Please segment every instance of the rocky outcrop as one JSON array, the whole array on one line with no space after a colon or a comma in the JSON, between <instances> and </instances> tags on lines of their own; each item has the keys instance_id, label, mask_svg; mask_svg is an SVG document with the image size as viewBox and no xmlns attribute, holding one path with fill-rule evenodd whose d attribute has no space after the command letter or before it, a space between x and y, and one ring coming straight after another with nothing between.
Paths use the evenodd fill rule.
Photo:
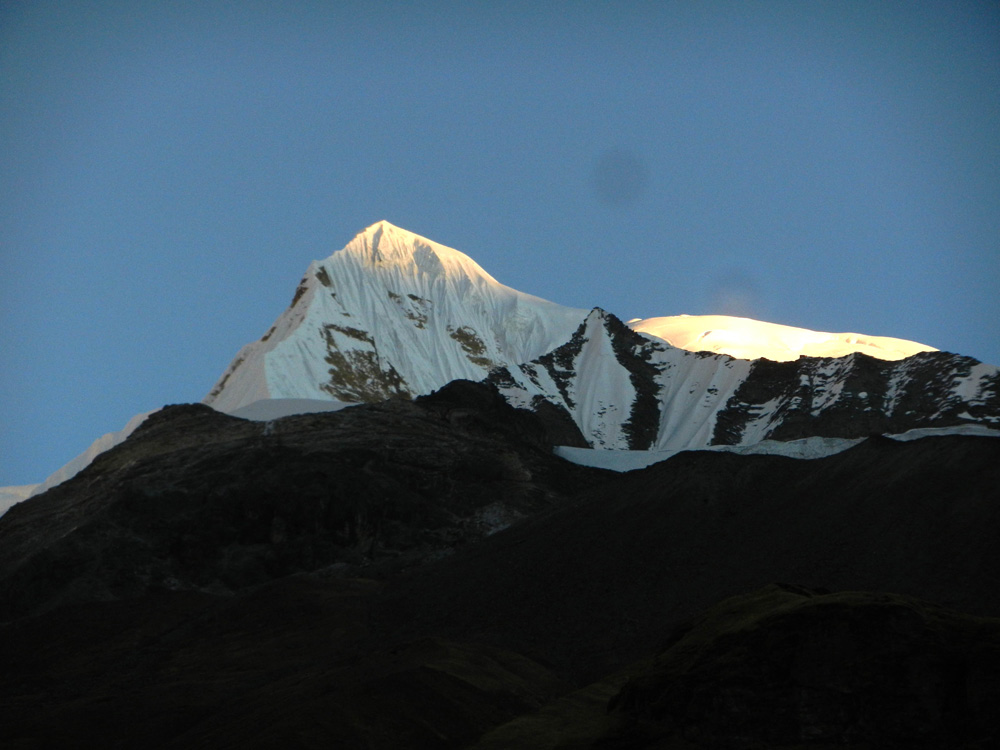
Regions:
<instances>
[{"instance_id":1,"label":"rocky outcrop","mask_svg":"<svg viewBox=\"0 0 1000 750\"><path fill-rule=\"evenodd\" d=\"M792 440L813 436L850 438L881 434L898 434L913 429L931 427L944 428L976 423L995 428L1000 426L1000 371L968 357L942 352L928 352L891 362L856 353L837 359L804 357L792 362L757 360L716 419L713 444L735 444L763 439Z\"/></svg>"},{"instance_id":2,"label":"rocky outcrop","mask_svg":"<svg viewBox=\"0 0 1000 750\"><path fill-rule=\"evenodd\" d=\"M515 410L489 387L460 381L416 402L398 401L258 423L227 416L202 405L172 406L154 414L124 443L107 452L76 477L6 514L0 525L0 618L6 619L70 602L131 597L162 589L234 592L295 572L408 565L438 556L555 504L603 473L568 464L553 456L545 425L529 412Z\"/></svg>"},{"instance_id":3,"label":"rocky outcrop","mask_svg":"<svg viewBox=\"0 0 1000 750\"><path fill-rule=\"evenodd\" d=\"M750 445L766 440L790 441L808 437L859 438L884 434L900 434L917 428L961 428L970 425L1000 431L1000 370L968 357L942 352L922 352L900 360L888 361L857 353L837 358L801 357L795 361L740 360L718 353L684 351L629 329L614 316L596 307L567 343L530 362L493 370L488 379L515 405L536 409L543 401L575 422L588 445L597 448L643 450L683 450L718 445Z\"/></svg>"}]
</instances>

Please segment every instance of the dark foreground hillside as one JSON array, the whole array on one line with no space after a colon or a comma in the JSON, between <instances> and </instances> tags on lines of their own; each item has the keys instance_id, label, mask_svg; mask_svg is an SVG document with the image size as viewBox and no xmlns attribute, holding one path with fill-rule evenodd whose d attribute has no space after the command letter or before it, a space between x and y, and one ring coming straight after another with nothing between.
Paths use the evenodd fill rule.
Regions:
<instances>
[{"instance_id":1,"label":"dark foreground hillside","mask_svg":"<svg viewBox=\"0 0 1000 750\"><path fill-rule=\"evenodd\" d=\"M1000 440L945 436L904 443L874 438L840 455L813 461L707 453L687 453L642 471L617 475L567 464L550 453L558 425L510 408L486 386L457 382L430 398L252 424L197 406L169 407L71 481L13 509L0 520L0 747L289 748L510 747L994 747L1000 733L1000 544Z\"/></svg>"}]
</instances>

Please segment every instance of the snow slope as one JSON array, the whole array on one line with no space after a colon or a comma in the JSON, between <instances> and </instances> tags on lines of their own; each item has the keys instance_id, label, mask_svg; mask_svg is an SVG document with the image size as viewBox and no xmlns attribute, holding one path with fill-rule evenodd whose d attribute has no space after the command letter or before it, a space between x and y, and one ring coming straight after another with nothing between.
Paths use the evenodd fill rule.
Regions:
<instances>
[{"instance_id":1,"label":"snow slope","mask_svg":"<svg viewBox=\"0 0 1000 750\"><path fill-rule=\"evenodd\" d=\"M800 459L811 459L825 457L839 453L860 443L867 438L835 438L810 437L789 441L766 440L746 445L717 445L701 447L697 450L723 451L743 455L777 455ZM624 472L640 469L668 459L682 451L674 450L620 450L612 451L562 446L557 446L555 453L568 461L581 465ZM941 435L961 435L1000 438L1000 431L977 425L966 425L957 427L937 428L919 428L904 433L885 436L895 440L905 442L922 438Z\"/></svg>"},{"instance_id":2,"label":"snow slope","mask_svg":"<svg viewBox=\"0 0 1000 750\"><path fill-rule=\"evenodd\" d=\"M708 351L748 360L763 358L779 361L796 360L799 356L820 357L841 357L854 353L862 353L882 360L899 360L917 353L938 350L919 343L901 339L852 333L826 333L737 317L714 315L689 316L689 315L633 319L627 324L635 331L656 337L676 347L691 351Z\"/></svg>"},{"instance_id":3,"label":"snow slope","mask_svg":"<svg viewBox=\"0 0 1000 750\"><path fill-rule=\"evenodd\" d=\"M595 309L565 345L531 362L494 371L490 378L512 404L529 409L546 400L569 415L593 449L674 451L720 445L748 445L770 440L793 441L805 438L860 438L875 434L893 434L919 428L959 428L971 425L1000 430L1000 369L960 355L928 350L897 361L878 359L857 352L838 358L801 357L793 361L743 360L726 355L678 349L657 338L640 335L601 309Z\"/></svg>"},{"instance_id":4,"label":"snow slope","mask_svg":"<svg viewBox=\"0 0 1000 750\"><path fill-rule=\"evenodd\" d=\"M715 416L749 372L750 363L727 357L698 355L638 336L607 312L596 307L567 344L535 361L495 372L490 378L513 405L529 409L542 398L567 411L592 447L618 450L637 449L679 450L711 444Z\"/></svg>"},{"instance_id":5,"label":"snow slope","mask_svg":"<svg viewBox=\"0 0 1000 750\"><path fill-rule=\"evenodd\" d=\"M244 347L204 401L226 413L263 398L335 399L346 402L366 402L425 394L457 378L480 380L496 365L530 360L563 343L586 315L586 311L561 306L503 286L464 254L382 221L363 230L342 250L311 264L289 307L261 339Z\"/></svg>"}]
</instances>

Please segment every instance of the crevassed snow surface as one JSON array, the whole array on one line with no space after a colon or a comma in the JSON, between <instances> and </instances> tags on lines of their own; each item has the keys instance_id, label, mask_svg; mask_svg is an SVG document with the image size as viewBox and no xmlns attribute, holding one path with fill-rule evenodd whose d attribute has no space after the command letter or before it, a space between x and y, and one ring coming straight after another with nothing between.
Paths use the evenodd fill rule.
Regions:
<instances>
[{"instance_id":1,"label":"crevassed snow surface","mask_svg":"<svg viewBox=\"0 0 1000 750\"><path fill-rule=\"evenodd\" d=\"M853 333L826 333L737 317L717 315L681 315L632 320L627 324L635 331L659 338L676 347L690 351L709 351L747 360L765 358L777 361L792 361L800 356L819 357L842 357L857 351L882 360L899 360L917 353L938 350L923 344L901 339Z\"/></svg>"}]
</instances>

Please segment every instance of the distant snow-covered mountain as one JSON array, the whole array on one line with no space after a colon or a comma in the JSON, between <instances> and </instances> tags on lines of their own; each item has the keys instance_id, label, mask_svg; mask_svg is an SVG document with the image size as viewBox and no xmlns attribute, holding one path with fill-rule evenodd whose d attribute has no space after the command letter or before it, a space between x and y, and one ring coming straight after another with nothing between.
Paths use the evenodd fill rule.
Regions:
<instances>
[{"instance_id":1,"label":"distant snow-covered mountain","mask_svg":"<svg viewBox=\"0 0 1000 750\"><path fill-rule=\"evenodd\" d=\"M243 347L203 401L232 415L261 420L352 403L411 397L431 392L456 379L491 380L512 404L541 411L563 428L567 444L601 449L674 451L723 445L748 446L764 441L863 437L872 434L895 434L917 429L1000 429L1000 376L998 368L911 341L853 333L825 333L727 316L673 316L631 320L627 325L597 307L591 311L562 306L502 285L465 254L381 220L358 234L345 248L310 265L289 306L261 338ZM35 488L35 495L69 478L102 452L123 441L146 417L136 416L123 430L100 437L90 448ZM7 488L2 504L17 502L28 489Z\"/></svg>"},{"instance_id":2,"label":"distant snow-covered mountain","mask_svg":"<svg viewBox=\"0 0 1000 750\"><path fill-rule=\"evenodd\" d=\"M455 379L491 380L515 406L556 409L579 431L577 444L606 449L679 450L716 445L744 445L766 440L793 440L811 436L853 438L871 434L974 424L1000 428L997 368L911 341L853 333L827 333L727 316L681 316L634 319L626 326L610 313L564 307L505 287L464 254L382 221L364 230L342 250L310 266L290 306L261 339L243 348L204 402L228 413L262 399L331 399L358 403L425 394Z\"/></svg>"},{"instance_id":3,"label":"distant snow-covered mountain","mask_svg":"<svg viewBox=\"0 0 1000 750\"><path fill-rule=\"evenodd\" d=\"M957 428L974 425L1000 429L1000 370L971 358L929 350L892 362L855 352L842 357L800 357L795 361L747 360L709 352L689 352L629 329L612 315L596 308L564 345L532 361L492 371L490 379L514 406L537 409L541 403L552 404L570 416L592 448L673 451L720 445L750 445L766 440L799 440L805 438L855 438L878 434L897 434L920 428Z\"/></svg>"}]
</instances>

